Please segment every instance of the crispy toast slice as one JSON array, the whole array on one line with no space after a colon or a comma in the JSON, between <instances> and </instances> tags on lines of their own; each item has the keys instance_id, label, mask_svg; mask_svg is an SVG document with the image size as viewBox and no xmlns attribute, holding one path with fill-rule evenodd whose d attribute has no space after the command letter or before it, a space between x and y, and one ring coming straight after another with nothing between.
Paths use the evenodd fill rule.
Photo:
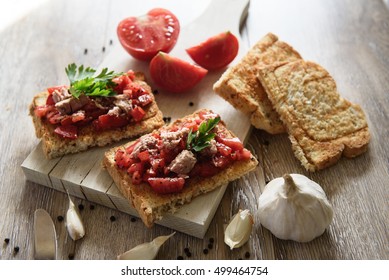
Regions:
<instances>
[{"instance_id":1,"label":"crispy toast slice","mask_svg":"<svg viewBox=\"0 0 389 280\"><path fill-rule=\"evenodd\" d=\"M257 77L258 69L262 67L285 61L289 62L301 59L301 55L288 44L279 40L277 36L271 33L270 32L252 47L239 63L229 68L213 86L214 91L230 103L237 109L251 116L251 122L254 127L264 130L272 134L284 133L286 130L277 113L274 109L263 88Z\"/></svg>"},{"instance_id":2,"label":"crispy toast slice","mask_svg":"<svg viewBox=\"0 0 389 280\"><path fill-rule=\"evenodd\" d=\"M237 179L256 168L258 164L257 159L253 156L248 160L244 160L236 161L212 177L192 177L186 180L184 188L179 193L163 194L159 194L152 190L149 184L143 182L139 185L133 185L131 178L125 170L119 168L115 162L115 155L118 149L124 149L132 145L134 141L121 146L113 148L106 152L103 161L103 165L106 169L123 195L128 199L139 214L142 220L147 227L152 227L156 220L160 220L166 212L174 213L178 208L185 204L189 203L196 197L214 190L229 182ZM178 125L186 120L194 117L204 110L199 110L194 113L174 122L167 127ZM225 129L225 133L231 137L236 137L233 133ZM224 123L221 122L218 124L224 127Z\"/></svg>"},{"instance_id":3,"label":"crispy toast slice","mask_svg":"<svg viewBox=\"0 0 389 280\"><path fill-rule=\"evenodd\" d=\"M276 111L287 128L294 153L308 171L316 171L335 164L342 155L349 158L354 157L366 151L370 137L367 121L363 111L360 106L343 99L338 93L335 81L325 69L313 62L298 60L298 61L265 67L259 70L258 77L265 89Z\"/></svg>"},{"instance_id":4,"label":"crispy toast slice","mask_svg":"<svg viewBox=\"0 0 389 280\"><path fill-rule=\"evenodd\" d=\"M42 139L43 152L48 159L59 157L68 154L81 152L95 146L104 146L124 139L131 138L144 134L164 125L163 117L162 113L159 109L152 94L150 86L145 82L143 73L136 73L136 78L134 82L140 85L152 95L152 103L147 105L145 117L139 122L129 124L124 127L96 132L91 124L80 128L77 139L66 139L54 133L55 126L51 124L47 121L35 115L34 111L37 106L44 105L48 96L48 92L42 92L34 96L33 100L29 107L29 113L32 118L35 129L36 136Z\"/></svg>"}]
</instances>

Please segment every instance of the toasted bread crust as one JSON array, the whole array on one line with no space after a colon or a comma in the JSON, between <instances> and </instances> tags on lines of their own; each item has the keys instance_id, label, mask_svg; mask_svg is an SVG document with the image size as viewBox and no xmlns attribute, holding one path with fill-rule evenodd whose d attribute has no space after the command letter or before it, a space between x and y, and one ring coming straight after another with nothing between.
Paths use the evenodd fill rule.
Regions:
<instances>
[{"instance_id":1,"label":"toasted bread crust","mask_svg":"<svg viewBox=\"0 0 389 280\"><path fill-rule=\"evenodd\" d=\"M163 125L164 124L162 112L159 109L154 99L152 103L147 106L146 114L143 120L139 122L130 124L122 128L106 130L101 132L96 132L91 124L79 129L78 138L73 140L64 138L54 133L55 126L40 118L35 115L34 110L37 106L45 104L48 93L46 92L41 92L34 97L29 109L29 114L31 115L35 129L36 136L42 139L43 149L45 156L49 159L59 157L68 154L81 152L95 146L104 146L118 141L123 139L132 138L149 132ZM141 84L147 91L151 92L150 88L144 80L143 74L137 73L135 82Z\"/></svg>"},{"instance_id":2,"label":"toasted bread crust","mask_svg":"<svg viewBox=\"0 0 389 280\"><path fill-rule=\"evenodd\" d=\"M260 82L258 81L257 76L258 69L262 67L285 61L293 61L301 59L301 55L285 42L279 41L277 36L271 33L269 33L254 45L240 62L234 66L229 68L215 84L213 88L215 92L225 99L237 109L251 116L251 122L254 127L264 130L272 134L284 133L286 130L283 124L280 120Z\"/></svg>"},{"instance_id":3,"label":"toasted bread crust","mask_svg":"<svg viewBox=\"0 0 389 280\"><path fill-rule=\"evenodd\" d=\"M165 194L163 195L155 193L148 184L144 183L137 185L133 185L126 171L120 169L116 166L114 158L117 150L131 145L133 141L123 146L116 147L106 152L104 157L103 164L121 192L132 204L139 214L142 220L147 227L153 226L154 222L161 219L166 212L173 212L182 205L191 202L193 198L216 189L227 183L237 179L252 170L258 165L258 161L253 156L250 160L244 161L237 161L219 173L211 177L207 178L198 177L188 179L184 188L181 192L172 194ZM193 114L184 118L192 117L200 112L198 111ZM177 124L183 120L178 120L171 125Z\"/></svg>"},{"instance_id":4,"label":"toasted bread crust","mask_svg":"<svg viewBox=\"0 0 389 280\"><path fill-rule=\"evenodd\" d=\"M284 124L286 125L295 155L307 170L312 171L323 169L336 163L342 155L346 157L354 157L366 151L370 138L367 122L363 111L360 106L352 103L342 98L337 91L336 84L328 72L316 63L301 60L289 63L284 63L263 68L258 73L258 77L266 90L269 98Z\"/></svg>"}]
</instances>

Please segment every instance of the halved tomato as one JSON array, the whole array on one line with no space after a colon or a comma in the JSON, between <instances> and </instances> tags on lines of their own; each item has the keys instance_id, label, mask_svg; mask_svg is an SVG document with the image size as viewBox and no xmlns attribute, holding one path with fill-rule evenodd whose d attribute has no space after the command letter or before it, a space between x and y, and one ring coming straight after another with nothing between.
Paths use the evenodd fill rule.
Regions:
<instances>
[{"instance_id":1,"label":"halved tomato","mask_svg":"<svg viewBox=\"0 0 389 280\"><path fill-rule=\"evenodd\" d=\"M117 28L117 34L120 42L126 51L135 58L146 61L151 60L159 51L170 52L176 43L179 34L180 28L179 22L176 16L168 10L160 8L156 8L151 10L145 15L138 17L128 17L120 22Z\"/></svg>"},{"instance_id":2,"label":"halved tomato","mask_svg":"<svg viewBox=\"0 0 389 280\"><path fill-rule=\"evenodd\" d=\"M180 59L176 57L171 56L163 52L159 52L150 62L150 75L155 84L160 87L170 92L175 93L180 93L188 90L194 87L206 75L208 71L203 68Z\"/></svg>"},{"instance_id":3,"label":"halved tomato","mask_svg":"<svg viewBox=\"0 0 389 280\"><path fill-rule=\"evenodd\" d=\"M238 53L239 48L239 44L238 40L231 32L227 31L212 37L203 42L196 46L186 49L187 52L194 61L201 66L209 70L215 70L223 68L233 61Z\"/></svg>"}]
</instances>

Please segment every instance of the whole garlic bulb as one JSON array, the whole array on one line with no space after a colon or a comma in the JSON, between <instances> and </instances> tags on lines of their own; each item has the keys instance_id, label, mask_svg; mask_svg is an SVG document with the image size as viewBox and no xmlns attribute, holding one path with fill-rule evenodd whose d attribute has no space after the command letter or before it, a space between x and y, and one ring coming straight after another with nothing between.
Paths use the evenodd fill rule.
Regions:
<instances>
[{"instance_id":1,"label":"whole garlic bulb","mask_svg":"<svg viewBox=\"0 0 389 280\"><path fill-rule=\"evenodd\" d=\"M325 230L331 222L333 218L333 211L323 189L317 183L302 175L298 174L287 174L282 177L277 178L268 183L259 199L259 219L262 225L273 233L277 238L302 242L308 242L323 234Z\"/></svg>"}]
</instances>

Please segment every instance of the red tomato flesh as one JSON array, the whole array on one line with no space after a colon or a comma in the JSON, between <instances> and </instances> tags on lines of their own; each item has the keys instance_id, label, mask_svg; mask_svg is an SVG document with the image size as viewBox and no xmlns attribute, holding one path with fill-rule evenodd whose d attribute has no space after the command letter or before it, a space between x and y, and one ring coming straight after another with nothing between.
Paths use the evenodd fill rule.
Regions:
<instances>
[{"instance_id":1,"label":"red tomato flesh","mask_svg":"<svg viewBox=\"0 0 389 280\"><path fill-rule=\"evenodd\" d=\"M239 48L239 44L238 40L232 33L228 31L217 35L210 38L196 46L186 49L187 52L194 61L201 66L209 70L215 70L220 69L225 67L232 62L238 53Z\"/></svg>"},{"instance_id":2,"label":"red tomato flesh","mask_svg":"<svg viewBox=\"0 0 389 280\"><path fill-rule=\"evenodd\" d=\"M180 25L176 16L168 10L160 8L150 10L146 15L138 17L129 17L121 21L117 28L117 34L120 42L125 50L132 56L137 59L147 61L151 60L159 51L170 52L175 45L180 31Z\"/></svg>"},{"instance_id":3,"label":"red tomato flesh","mask_svg":"<svg viewBox=\"0 0 389 280\"><path fill-rule=\"evenodd\" d=\"M75 139L77 138L77 134L78 130L76 126L72 125L68 125L64 126L61 125L61 126L56 127L54 131L55 133L64 138L71 139Z\"/></svg>"},{"instance_id":4,"label":"red tomato flesh","mask_svg":"<svg viewBox=\"0 0 389 280\"><path fill-rule=\"evenodd\" d=\"M153 190L158 193L162 194L175 193L181 191L184 186L185 182L185 179L180 177L176 178L173 178L167 177L165 178L150 178L149 177L148 182Z\"/></svg>"},{"instance_id":5,"label":"red tomato flesh","mask_svg":"<svg viewBox=\"0 0 389 280\"><path fill-rule=\"evenodd\" d=\"M152 79L156 85L172 93L179 93L187 91L192 88L202 80L208 71L203 68L190 63L162 52L160 52L150 61L150 74Z\"/></svg>"}]
</instances>

